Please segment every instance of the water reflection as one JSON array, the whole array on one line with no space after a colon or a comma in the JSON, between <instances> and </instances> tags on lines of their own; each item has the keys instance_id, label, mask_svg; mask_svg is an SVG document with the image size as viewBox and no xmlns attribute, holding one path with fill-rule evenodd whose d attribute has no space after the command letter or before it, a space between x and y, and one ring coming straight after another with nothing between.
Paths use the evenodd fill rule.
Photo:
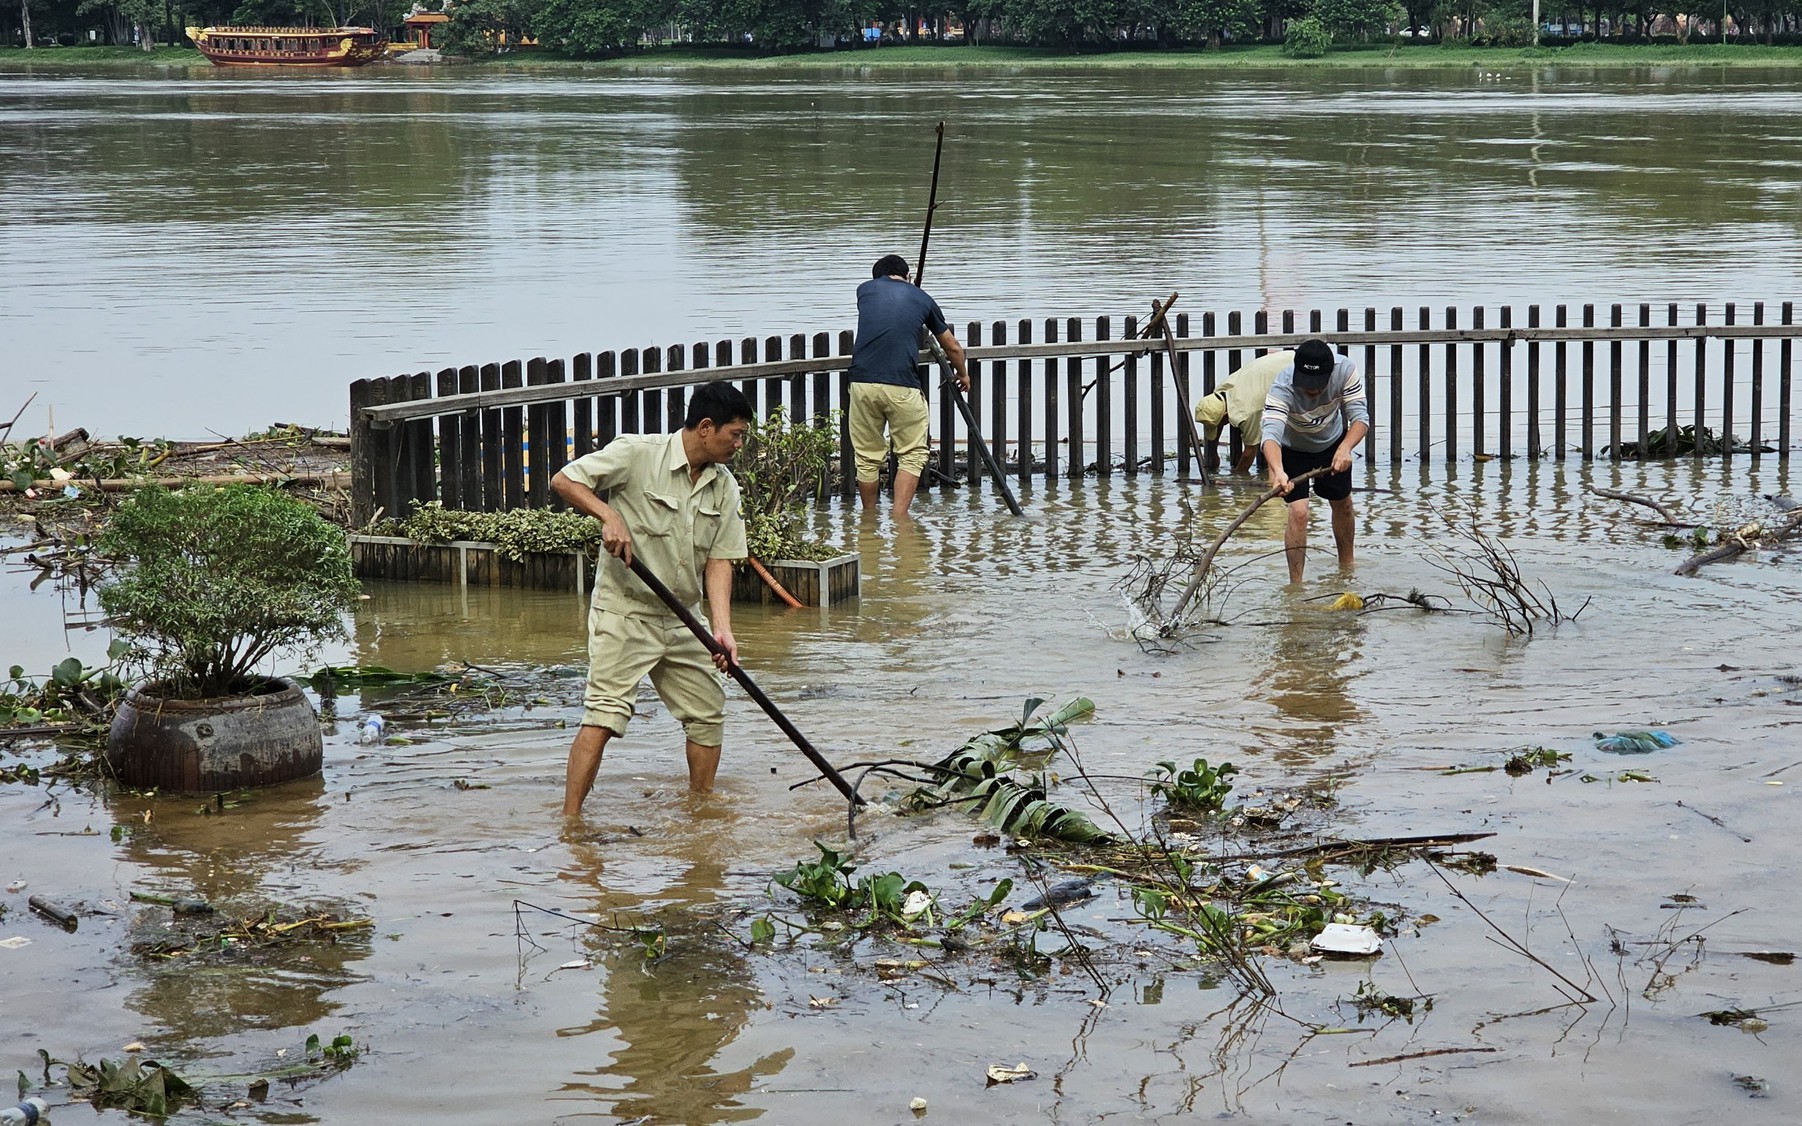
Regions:
<instances>
[{"instance_id":1,"label":"water reflection","mask_svg":"<svg viewBox=\"0 0 1802 1126\"><path fill-rule=\"evenodd\" d=\"M722 1071L716 1062L748 1026L753 1013L768 1007L740 950L707 924L705 908L717 901L727 881L735 817L726 797L709 795L687 798L690 822L670 829L670 848L636 856L625 873L611 875L604 842L571 840L571 861L562 878L587 890L602 918L652 917L647 921L667 924L665 958L642 966L636 950L614 955L603 978L600 1009L591 1023L557 1030L560 1037L604 1036L594 1046L607 1045L610 1061L563 1084L561 1097L602 1100L619 1119L665 1123L747 1122L763 1112L739 1101L758 1079L779 1073L795 1053L787 1048L771 1052L742 1067Z\"/></svg>"},{"instance_id":2,"label":"water reflection","mask_svg":"<svg viewBox=\"0 0 1802 1126\"><path fill-rule=\"evenodd\" d=\"M258 918L271 908L291 908L315 902L307 883L294 877L296 858L311 856L326 804L323 779L316 777L255 791L217 796L145 796L122 791L107 794L104 802L123 835L123 856L139 868L132 890L207 900L217 911L172 929L169 907L132 904L132 942L163 942L223 931L234 921ZM341 1004L330 995L361 977L352 967L371 952L368 934L352 932L335 939L312 939L290 945L223 945L215 941L167 959L121 951L141 980L126 1000L157 1031L144 1038L156 1051L191 1057L203 1053L202 1043L243 1031L307 1027L338 1011ZM355 915L355 907L340 907L339 915Z\"/></svg>"},{"instance_id":3,"label":"water reflection","mask_svg":"<svg viewBox=\"0 0 1802 1126\"><path fill-rule=\"evenodd\" d=\"M1328 601L1289 601L1290 616L1271 624L1271 644L1267 670L1252 689L1275 707L1275 723L1254 721L1252 727L1277 763L1292 767L1312 764L1341 750L1340 739L1365 717L1351 688L1364 658L1365 623L1353 612L1327 610Z\"/></svg>"}]
</instances>

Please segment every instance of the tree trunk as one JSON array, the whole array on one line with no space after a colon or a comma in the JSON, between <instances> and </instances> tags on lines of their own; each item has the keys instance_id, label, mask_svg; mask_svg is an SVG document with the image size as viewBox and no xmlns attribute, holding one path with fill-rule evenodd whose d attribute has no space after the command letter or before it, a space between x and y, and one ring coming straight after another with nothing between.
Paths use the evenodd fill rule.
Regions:
<instances>
[{"instance_id":1,"label":"tree trunk","mask_svg":"<svg viewBox=\"0 0 1802 1126\"><path fill-rule=\"evenodd\" d=\"M30 0L20 0L21 12L21 18L25 49L29 50L35 48L30 15Z\"/></svg>"}]
</instances>

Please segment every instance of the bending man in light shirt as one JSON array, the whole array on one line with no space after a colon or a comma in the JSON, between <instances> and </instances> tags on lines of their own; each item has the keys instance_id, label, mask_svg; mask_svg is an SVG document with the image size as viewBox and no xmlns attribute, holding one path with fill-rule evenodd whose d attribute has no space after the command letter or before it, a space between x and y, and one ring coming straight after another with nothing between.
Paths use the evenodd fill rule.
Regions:
<instances>
[{"instance_id":1,"label":"bending man in light shirt","mask_svg":"<svg viewBox=\"0 0 1802 1126\"><path fill-rule=\"evenodd\" d=\"M1352 566L1354 542L1354 511L1350 496L1352 454L1370 427L1362 382L1355 362L1337 354L1323 341L1311 338L1296 350L1294 364L1276 376L1265 404L1262 428L1262 450L1271 486L1287 499L1284 545L1291 584L1301 582L1305 567L1310 493L1329 501L1332 527L1341 569ZM1321 467L1331 472L1309 480L1297 481L1292 478Z\"/></svg>"}]
</instances>

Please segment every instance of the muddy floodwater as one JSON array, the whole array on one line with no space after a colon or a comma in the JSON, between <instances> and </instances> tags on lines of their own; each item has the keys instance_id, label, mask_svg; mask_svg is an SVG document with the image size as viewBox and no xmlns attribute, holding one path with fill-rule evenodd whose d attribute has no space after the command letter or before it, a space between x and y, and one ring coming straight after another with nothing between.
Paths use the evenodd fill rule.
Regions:
<instances>
[{"instance_id":1,"label":"muddy floodwater","mask_svg":"<svg viewBox=\"0 0 1802 1126\"><path fill-rule=\"evenodd\" d=\"M1215 528L1253 495L1244 483L1205 494L1170 479L1036 486L1017 521L981 493L925 496L909 529L830 509L821 528L862 555L863 597L831 611L736 610L745 665L835 762L939 757L978 732L1016 719L1025 698L1092 697L1095 717L1072 728L1085 765L1120 820L1140 830L1154 807L1134 782L1163 758L1236 763L1239 799L1333 779L1325 832L1354 838L1487 831L1494 873L1445 872L1458 896L1422 861L1332 875L1402 925L1374 963L1264 960L1280 1012L1237 1004L1232 985L1143 926L1118 882L1063 912L1077 935L1108 935L1106 1000L1055 930L1029 939L1049 961L807 933L750 943L755 918L808 916L769 876L844 840L844 808L794 751L735 688L718 794L686 796L676 726L654 701L604 763L583 827L565 833L556 814L583 642L576 596L375 584L338 659L411 671L468 661L515 687L496 709L433 719L374 690L329 701L324 777L226 801L30 785L0 787L6 891L0 950L0 1067L38 1075L37 1055L114 1059L132 1041L204 1084L210 1103L172 1121L529 1123L1171 1122L1187 1113L1255 1122L1795 1122L1802 1113L1802 983L1796 794L1802 787L1799 556L1776 551L1673 578L1679 559L1633 511L1584 492L1588 483L1666 498L1711 524L1740 520L1792 483L1769 461L1617 467L1545 462L1360 472L1359 563L1344 577L1319 553L1300 588L1280 584L1279 514L1262 511L1229 548L1234 584L1217 625L1167 653L1142 650L1115 582L1184 527ZM1478 616L1329 612L1321 595L1458 591L1434 558L1454 545L1440 513L1470 511L1577 620L1515 639ZM374 920L369 930L259 953L146 958L131 947L167 910L129 901L132 891L203 896L223 906L307 902ZM910 819L873 812L859 819L858 863L921 880L954 906L1012 876L1026 897L1025 854L977 842L975 820L944 811ZM246 1079L291 1065L309 1037L350 1036L360 1052L347 1068L243 1098ZM1644 756L1602 754L1594 731L1668 729L1682 743ZM1516 778L1494 767L1527 745L1570 754L1569 761ZM1359 991L1432 999L1406 1019L1356 1011ZM26 910L31 893L80 909L72 934ZM362 712L387 709L389 744L357 744ZM570 921L660 929L659 958L629 934ZM1024 1064L1037 1078L989 1087L984 1068ZM42 599L10 574L8 607ZM125 1121L78 1106L57 1121ZM1595 1000L1570 1004L1553 970ZM1725 1025L1703 1014L1757 1014Z\"/></svg>"}]
</instances>

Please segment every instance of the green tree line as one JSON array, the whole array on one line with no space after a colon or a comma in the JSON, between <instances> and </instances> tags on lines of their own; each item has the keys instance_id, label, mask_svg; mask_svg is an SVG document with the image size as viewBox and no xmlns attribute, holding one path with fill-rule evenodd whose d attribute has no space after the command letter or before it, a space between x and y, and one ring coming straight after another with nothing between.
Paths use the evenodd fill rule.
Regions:
<instances>
[{"instance_id":1,"label":"green tree line","mask_svg":"<svg viewBox=\"0 0 1802 1126\"><path fill-rule=\"evenodd\" d=\"M372 25L398 34L405 15L416 7L447 11L452 20L436 34L440 45L451 53L481 56L527 43L577 57L609 57L674 43L754 53L780 53L912 42L1015 44L1076 50L1151 49L1288 41L1296 54L1318 54L1327 44L1368 42L1397 35L1424 40L1519 45L1533 41L1531 0L943 0L949 7L931 10L908 0L460 0L114 0L0 0L0 43L180 43L185 25ZM1541 0L1542 32L1570 38L1634 42L1723 38L1770 43L1795 41L1802 18L1802 0L1731 0L1705 17L1685 18L1638 0Z\"/></svg>"}]
</instances>

